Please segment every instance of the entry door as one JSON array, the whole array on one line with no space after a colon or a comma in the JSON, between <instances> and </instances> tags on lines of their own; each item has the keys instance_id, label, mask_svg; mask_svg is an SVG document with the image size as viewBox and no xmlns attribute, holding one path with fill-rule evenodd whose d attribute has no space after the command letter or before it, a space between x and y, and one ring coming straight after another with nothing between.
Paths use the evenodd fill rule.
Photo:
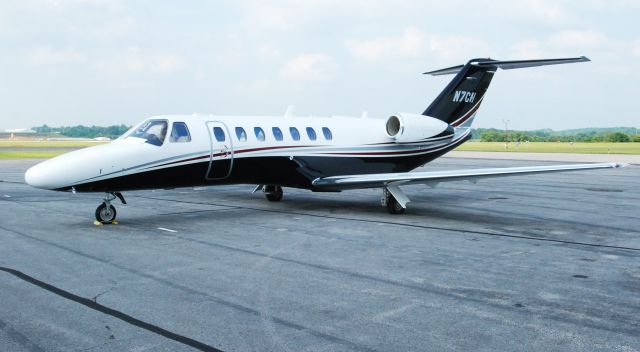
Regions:
<instances>
[{"instance_id":1,"label":"entry door","mask_svg":"<svg viewBox=\"0 0 640 352\"><path fill-rule=\"evenodd\" d=\"M211 121L206 123L210 139L210 160L206 178L208 180L218 180L227 178L230 174L233 166L233 148L231 135L226 125L219 121Z\"/></svg>"}]
</instances>

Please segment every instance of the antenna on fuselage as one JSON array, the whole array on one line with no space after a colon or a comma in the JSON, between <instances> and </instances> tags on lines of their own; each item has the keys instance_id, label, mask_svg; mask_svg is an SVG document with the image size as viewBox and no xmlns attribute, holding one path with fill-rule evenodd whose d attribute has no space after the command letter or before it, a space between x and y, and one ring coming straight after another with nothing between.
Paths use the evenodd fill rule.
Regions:
<instances>
[{"instance_id":1,"label":"antenna on fuselage","mask_svg":"<svg viewBox=\"0 0 640 352\"><path fill-rule=\"evenodd\" d=\"M289 105L286 110L284 116L286 118L292 117L293 115L294 109L295 111L295 106L293 105Z\"/></svg>"}]
</instances>

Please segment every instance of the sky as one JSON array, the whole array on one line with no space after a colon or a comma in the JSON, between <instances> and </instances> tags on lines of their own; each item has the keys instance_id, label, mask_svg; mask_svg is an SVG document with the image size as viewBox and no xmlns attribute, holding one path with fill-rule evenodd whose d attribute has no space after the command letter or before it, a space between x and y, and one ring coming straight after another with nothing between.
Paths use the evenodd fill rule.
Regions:
<instances>
[{"instance_id":1,"label":"sky","mask_svg":"<svg viewBox=\"0 0 640 352\"><path fill-rule=\"evenodd\" d=\"M503 128L503 120L509 120L509 129L563 129L589 127L640 126L638 109L640 72L640 1L486 0L464 1L289 0L271 1L243 0L222 1L48 0L4 0L0 2L0 130L38 126L134 124L150 116L164 114L283 115L289 105L295 105L295 116L359 116L366 110L369 116L384 118L398 112L422 113L453 76L426 77L422 72L461 64L476 56L504 60L588 56L593 62L497 72L473 126Z\"/></svg>"}]
</instances>

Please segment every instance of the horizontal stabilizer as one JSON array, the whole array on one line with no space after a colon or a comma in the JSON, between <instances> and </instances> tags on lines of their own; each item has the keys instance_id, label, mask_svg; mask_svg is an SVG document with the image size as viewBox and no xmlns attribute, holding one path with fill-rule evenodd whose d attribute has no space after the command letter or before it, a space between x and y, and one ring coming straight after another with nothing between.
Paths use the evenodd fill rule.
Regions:
<instances>
[{"instance_id":1,"label":"horizontal stabilizer","mask_svg":"<svg viewBox=\"0 0 640 352\"><path fill-rule=\"evenodd\" d=\"M549 59L527 60L518 60L502 61L486 59L477 59L469 61L469 65L479 67L484 67L486 68L495 67L507 70L512 69L532 67L561 64L584 62L591 61L586 56L580 56L582 57L571 58ZM441 75L454 74L458 73L466 65L461 65L423 73L435 76Z\"/></svg>"}]
</instances>

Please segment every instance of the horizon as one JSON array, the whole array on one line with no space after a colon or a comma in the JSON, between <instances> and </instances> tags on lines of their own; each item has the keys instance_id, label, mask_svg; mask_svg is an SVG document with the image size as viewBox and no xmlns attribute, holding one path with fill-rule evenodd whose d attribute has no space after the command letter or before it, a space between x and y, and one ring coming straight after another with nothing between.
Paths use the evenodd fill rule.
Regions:
<instances>
[{"instance_id":1,"label":"horizon","mask_svg":"<svg viewBox=\"0 0 640 352\"><path fill-rule=\"evenodd\" d=\"M122 123L117 123L109 125L66 125L54 126L46 123L41 125L36 126L11 129L0 129L0 132L5 133L32 133L34 128L41 127L45 125L51 128L55 128L76 127L80 126L85 127L96 127L103 128L123 125L129 127L133 127L133 125ZM532 129L508 129L508 131L517 131L526 132L548 130L555 132L562 132L574 130L589 129L635 129L637 134L640 129L639 127L631 126L611 126L609 127L583 127L563 129L544 128ZM483 129L493 129L503 131L505 127L480 127L476 126L471 128L474 130ZM292 118L301 117L303 116L295 116ZM51 132L55 134L60 132Z\"/></svg>"},{"instance_id":2,"label":"horizon","mask_svg":"<svg viewBox=\"0 0 640 352\"><path fill-rule=\"evenodd\" d=\"M154 115L181 113L210 112L215 115L280 115L293 103L301 115L333 115L360 116L363 111L380 118L403 111L421 113L453 77L426 77L420 73L461 64L476 56L507 60L587 56L592 62L521 70L499 71L491 85L473 127L502 126L502 119L508 119L513 130L600 128L633 125L640 119L635 110L637 91L633 84L640 79L640 32L630 31L640 13L639 1L561 1L539 0L513 3L505 0L480 0L465 5L465 11L439 2L408 1L400 3L327 0L260 2L238 0L193 5L95 0L35 0L27 2L0 2L0 54L0 93L4 97L0 112L0 130L43 125L112 125L112 116L119 116L119 122L130 126Z\"/></svg>"}]
</instances>

